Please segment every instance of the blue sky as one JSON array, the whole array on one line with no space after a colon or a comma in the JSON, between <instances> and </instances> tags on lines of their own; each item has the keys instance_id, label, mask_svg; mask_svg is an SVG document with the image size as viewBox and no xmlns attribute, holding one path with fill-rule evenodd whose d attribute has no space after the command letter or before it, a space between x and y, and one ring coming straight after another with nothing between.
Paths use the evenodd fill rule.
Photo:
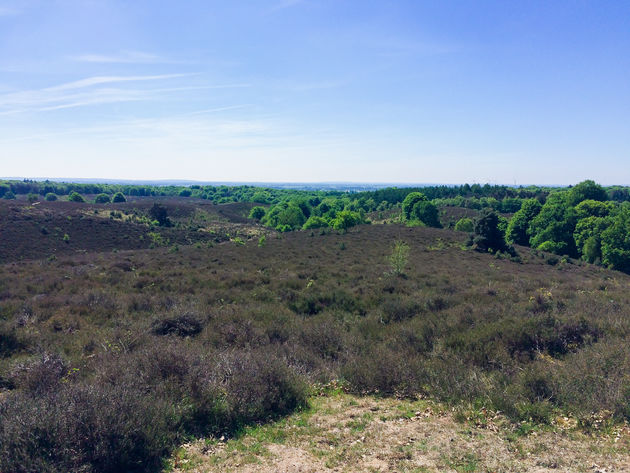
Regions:
<instances>
[{"instance_id":1,"label":"blue sky","mask_svg":"<svg viewBox=\"0 0 630 473\"><path fill-rule=\"evenodd\" d=\"M590 177L603 184L630 184L630 1L478 1L261 0L235 1L0 0L0 176L150 179L190 179L216 181L329 181L431 183L572 184Z\"/></svg>"}]
</instances>

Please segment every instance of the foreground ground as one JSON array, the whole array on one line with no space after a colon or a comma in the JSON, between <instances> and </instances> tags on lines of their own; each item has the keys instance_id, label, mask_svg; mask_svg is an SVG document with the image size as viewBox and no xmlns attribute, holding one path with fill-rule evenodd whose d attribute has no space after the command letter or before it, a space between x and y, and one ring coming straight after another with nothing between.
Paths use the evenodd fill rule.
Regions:
<instances>
[{"instance_id":1,"label":"foreground ground","mask_svg":"<svg viewBox=\"0 0 630 473\"><path fill-rule=\"evenodd\" d=\"M175 472L254 472L261 473L284 472L503 472L630 472L630 427L622 425L589 433L576 429L575 421L567 417L558 417L553 426L542 429L529 424L512 424L499 413L483 410L464 410L448 408L427 400L407 401L333 393L312 398L311 408L272 424L250 428L235 439L204 439L185 444L170 460L167 470Z\"/></svg>"},{"instance_id":2,"label":"foreground ground","mask_svg":"<svg viewBox=\"0 0 630 473\"><path fill-rule=\"evenodd\" d=\"M171 224L163 227L146 220L152 201L129 202L110 209L62 202L29 206L10 202L0 207L0 473L60 472L103 473L160 471L165 458L172 458L173 468L205 471L389 471L630 471L626 424L630 419L630 276L581 262L518 246L518 255L479 253L466 245L467 234L450 230L375 224L352 227L346 234L326 229L278 234L245 219L246 207L164 200ZM311 398L313 387L342 379L345 391L359 395L378 394L381 398L337 396ZM398 270L391 259L398 244L409 249ZM410 404L395 399L422 396L449 407L448 411L426 401ZM189 438L225 438L229 442L197 442L177 451ZM301 410L310 398L311 410Z\"/></svg>"}]
</instances>

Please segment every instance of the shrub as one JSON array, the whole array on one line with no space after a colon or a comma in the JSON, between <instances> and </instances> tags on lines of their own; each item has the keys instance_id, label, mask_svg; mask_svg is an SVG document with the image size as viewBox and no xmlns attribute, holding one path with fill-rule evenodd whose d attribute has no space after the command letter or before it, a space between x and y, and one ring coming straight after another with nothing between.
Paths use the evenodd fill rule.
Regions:
<instances>
[{"instance_id":1,"label":"shrub","mask_svg":"<svg viewBox=\"0 0 630 473\"><path fill-rule=\"evenodd\" d=\"M411 219L415 219L420 221L427 226L437 228L441 228L442 226L439 220L439 213L437 208L432 202L426 201L417 201L414 205L411 211Z\"/></svg>"},{"instance_id":2,"label":"shrub","mask_svg":"<svg viewBox=\"0 0 630 473\"><path fill-rule=\"evenodd\" d=\"M85 199L80 194L75 191L74 191L70 193L68 197L68 201L75 202L84 203L85 201Z\"/></svg>"},{"instance_id":3,"label":"shrub","mask_svg":"<svg viewBox=\"0 0 630 473\"><path fill-rule=\"evenodd\" d=\"M135 386L127 384L102 386L96 388L83 385L66 385L42 395L31 395L20 392L10 395L0 403L0 417L7 420L0 429L0 471L17 473L78 471L111 473L123 471L154 471L161 464L161 458L178 437L177 416L169 414L177 409L155 394L149 394Z\"/></svg>"},{"instance_id":4,"label":"shrub","mask_svg":"<svg viewBox=\"0 0 630 473\"><path fill-rule=\"evenodd\" d=\"M463 217L456 222L454 229L457 231L470 233L474 231L474 224L471 218Z\"/></svg>"},{"instance_id":5,"label":"shrub","mask_svg":"<svg viewBox=\"0 0 630 473\"><path fill-rule=\"evenodd\" d=\"M102 194L98 194L95 198L94 203L99 204L109 203L111 202L110 197L108 194L100 193Z\"/></svg>"},{"instance_id":6,"label":"shrub","mask_svg":"<svg viewBox=\"0 0 630 473\"><path fill-rule=\"evenodd\" d=\"M22 348L22 343L18 339L16 335L15 330L10 328L4 323L0 323L0 358L7 357L18 351Z\"/></svg>"},{"instance_id":7,"label":"shrub","mask_svg":"<svg viewBox=\"0 0 630 473\"><path fill-rule=\"evenodd\" d=\"M419 202L428 200L426 196L419 192L412 192L407 195L402 203L402 209L403 215L406 220L412 219L412 211L415 205Z\"/></svg>"},{"instance_id":8,"label":"shrub","mask_svg":"<svg viewBox=\"0 0 630 473\"><path fill-rule=\"evenodd\" d=\"M360 213L348 210L344 210L337 213L335 219L329 224L336 230L346 231L349 228L364 222Z\"/></svg>"},{"instance_id":9,"label":"shrub","mask_svg":"<svg viewBox=\"0 0 630 473\"><path fill-rule=\"evenodd\" d=\"M305 230L309 229L324 228L328 227L329 225L327 221L322 217L311 215L307 220L303 226L302 228Z\"/></svg>"},{"instance_id":10,"label":"shrub","mask_svg":"<svg viewBox=\"0 0 630 473\"><path fill-rule=\"evenodd\" d=\"M264 217L266 211L264 207L260 206L256 206L251 209L251 210L249 214L249 218L253 219L260 220Z\"/></svg>"},{"instance_id":11,"label":"shrub","mask_svg":"<svg viewBox=\"0 0 630 473\"><path fill-rule=\"evenodd\" d=\"M21 363L14 367L11 373L10 378L14 385L23 390L31 393L40 394L58 388L63 377L68 374L69 367L59 355L50 353L43 353L36 358L27 362Z\"/></svg>"},{"instance_id":12,"label":"shrub","mask_svg":"<svg viewBox=\"0 0 630 473\"><path fill-rule=\"evenodd\" d=\"M399 240L394 243L392 247L392 251L390 257L389 255L388 260L390 267L390 274L397 276L401 276L404 274L405 268L407 265L409 252L410 248L408 244L404 242Z\"/></svg>"},{"instance_id":13,"label":"shrub","mask_svg":"<svg viewBox=\"0 0 630 473\"><path fill-rule=\"evenodd\" d=\"M164 226L168 227L172 225L168 215L166 207L163 206L156 202L153 205L149 211L149 215L151 219L157 221L159 226Z\"/></svg>"},{"instance_id":14,"label":"shrub","mask_svg":"<svg viewBox=\"0 0 630 473\"><path fill-rule=\"evenodd\" d=\"M10 190L6 192L5 193L3 196L4 199L9 200L15 200L16 198L15 194L11 191Z\"/></svg>"},{"instance_id":15,"label":"shrub","mask_svg":"<svg viewBox=\"0 0 630 473\"><path fill-rule=\"evenodd\" d=\"M481 213L479 218L475 222L474 228L475 236L473 242L478 250L483 251L490 251L494 252L498 251L502 251L506 249L506 245L503 234L499 228L499 216L492 210L488 209L484 209Z\"/></svg>"},{"instance_id":16,"label":"shrub","mask_svg":"<svg viewBox=\"0 0 630 473\"><path fill-rule=\"evenodd\" d=\"M112 199L112 202L115 203L119 203L126 202L126 198L125 197L121 192L116 192L118 193L115 193Z\"/></svg>"},{"instance_id":17,"label":"shrub","mask_svg":"<svg viewBox=\"0 0 630 473\"><path fill-rule=\"evenodd\" d=\"M0 398L0 471L16 473L47 472L150 472L159 470L164 456L183 441L185 435L233 433L249 423L262 421L286 414L306 404L307 388L302 379L273 351L233 351L209 354L188 344L167 340L161 345L120 354L112 352L101 355L96 364L97 370L90 385L78 379L56 384L54 388L37 391L18 389ZM47 369L56 375L63 370Z\"/></svg>"},{"instance_id":18,"label":"shrub","mask_svg":"<svg viewBox=\"0 0 630 473\"><path fill-rule=\"evenodd\" d=\"M58 196L54 193L50 192L45 195L45 200L48 201L54 201L58 200Z\"/></svg>"},{"instance_id":19,"label":"shrub","mask_svg":"<svg viewBox=\"0 0 630 473\"><path fill-rule=\"evenodd\" d=\"M157 335L176 335L181 337L194 336L200 333L204 326L203 321L193 314L187 313L176 317L157 320L153 323L152 332Z\"/></svg>"}]
</instances>

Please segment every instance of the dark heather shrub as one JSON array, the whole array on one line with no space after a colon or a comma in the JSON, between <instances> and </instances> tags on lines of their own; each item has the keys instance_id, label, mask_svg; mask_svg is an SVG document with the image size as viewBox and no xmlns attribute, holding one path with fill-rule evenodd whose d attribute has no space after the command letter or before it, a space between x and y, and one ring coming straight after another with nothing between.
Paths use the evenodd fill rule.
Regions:
<instances>
[{"instance_id":1,"label":"dark heather shrub","mask_svg":"<svg viewBox=\"0 0 630 473\"><path fill-rule=\"evenodd\" d=\"M27 362L21 363L14 367L10 375L10 379L15 386L29 392L40 394L58 388L62 378L69 373L69 367L63 359L57 354L43 353L33 360Z\"/></svg>"},{"instance_id":2,"label":"dark heather shrub","mask_svg":"<svg viewBox=\"0 0 630 473\"><path fill-rule=\"evenodd\" d=\"M152 332L156 335L176 335L181 337L194 336L198 334L202 331L204 324L197 316L189 313L184 314L176 317L158 320L153 323Z\"/></svg>"}]
</instances>

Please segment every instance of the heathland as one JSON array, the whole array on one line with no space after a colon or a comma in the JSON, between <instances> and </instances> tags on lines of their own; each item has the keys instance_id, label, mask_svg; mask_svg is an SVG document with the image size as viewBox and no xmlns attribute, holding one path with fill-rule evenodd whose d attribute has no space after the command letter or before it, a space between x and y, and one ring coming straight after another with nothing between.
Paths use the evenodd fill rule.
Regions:
<instances>
[{"instance_id":1,"label":"heathland","mask_svg":"<svg viewBox=\"0 0 630 473\"><path fill-rule=\"evenodd\" d=\"M0 184L0 372L0 472L96 472L229 469L270 471L291 466L276 462L266 470L259 463L282 450L310 456L312 470L361 468L367 471L528 471L532 468L578 470L569 458L550 460L552 454L581 458L580 469L604 462L623 471L629 464L627 423L630 417L630 275L630 212L627 188L604 188L588 180L568 189L473 186L386 189L357 193L276 190L251 187L168 187L89 185L7 181ZM501 448L515 453L509 464L483 455ZM454 440L459 429L469 433L464 447ZM413 419L436 423L409 431ZM429 433L441 429L451 438L445 443ZM444 456L431 449L449 447Z\"/></svg>"}]
</instances>

